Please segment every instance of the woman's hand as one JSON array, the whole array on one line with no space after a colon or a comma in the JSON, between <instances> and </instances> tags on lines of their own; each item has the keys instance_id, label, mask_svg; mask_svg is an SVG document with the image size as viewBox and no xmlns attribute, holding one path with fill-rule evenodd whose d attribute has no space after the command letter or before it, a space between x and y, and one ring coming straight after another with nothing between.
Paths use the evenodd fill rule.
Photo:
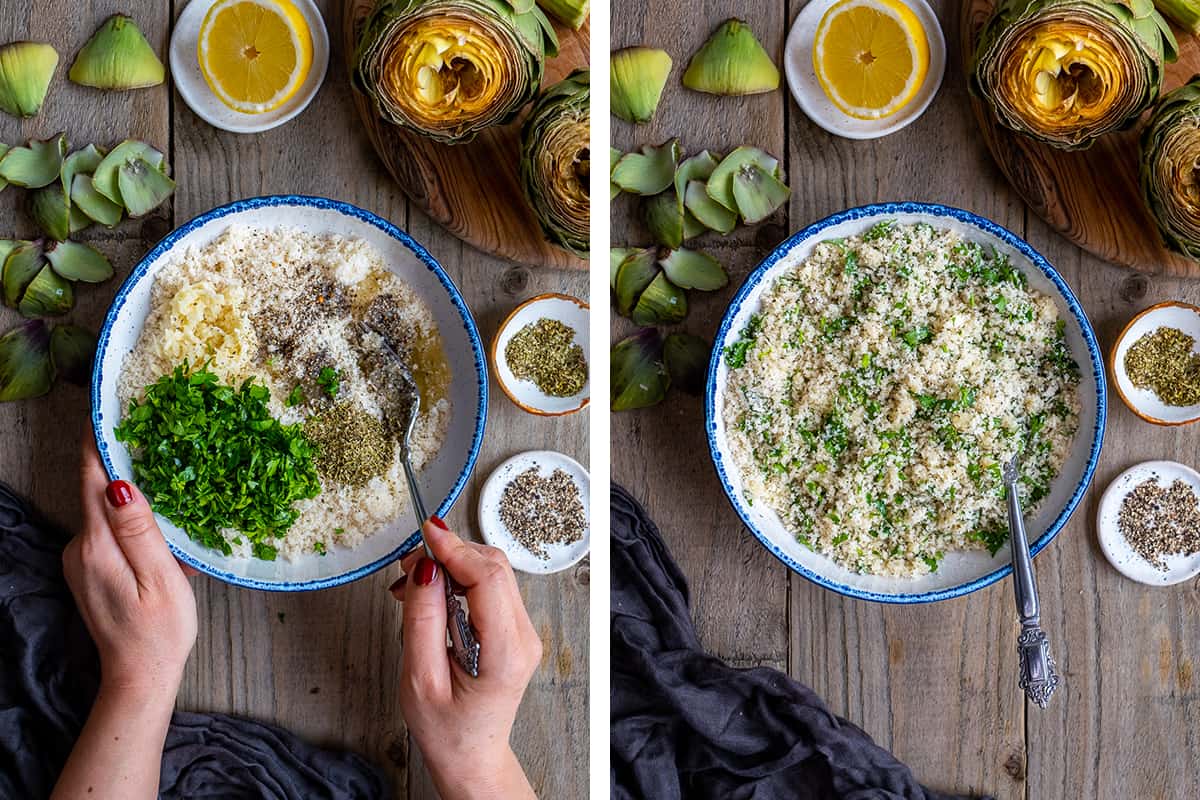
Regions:
<instances>
[{"instance_id":1,"label":"woman's hand","mask_svg":"<svg viewBox=\"0 0 1200 800\"><path fill-rule=\"evenodd\" d=\"M93 443L84 446L82 477L83 528L63 551L63 571L84 621L96 645L101 663L101 684L96 700L52 795L55 800L74 798L93 800L156 798L162 749L185 664L196 638L197 622L194 595L181 565L172 556L146 500L136 488L124 481L109 482Z\"/></svg>"},{"instance_id":2,"label":"woman's hand","mask_svg":"<svg viewBox=\"0 0 1200 800\"><path fill-rule=\"evenodd\" d=\"M82 483L83 528L67 546L63 556L64 574L101 659L102 685L171 698L172 704L197 633L197 614L193 592L182 568L170 552L146 499L137 488L124 481L109 482L93 443L89 442L84 451Z\"/></svg>"},{"instance_id":3,"label":"woman's hand","mask_svg":"<svg viewBox=\"0 0 1200 800\"><path fill-rule=\"evenodd\" d=\"M454 660L446 644L447 615L443 569L420 553L410 554L403 562L406 575L390 587L395 597L404 602L403 621L404 644L400 699L407 726L417 743L441 796L447 800L535 797L510 746L509 737L524 690L541 660L542 646L521 599L511 566L501 550L460 540L436 516L423 525L423 535L438 560L465 594L481 648L478 677L470 677Z\"/></svg>"}]
</instances>

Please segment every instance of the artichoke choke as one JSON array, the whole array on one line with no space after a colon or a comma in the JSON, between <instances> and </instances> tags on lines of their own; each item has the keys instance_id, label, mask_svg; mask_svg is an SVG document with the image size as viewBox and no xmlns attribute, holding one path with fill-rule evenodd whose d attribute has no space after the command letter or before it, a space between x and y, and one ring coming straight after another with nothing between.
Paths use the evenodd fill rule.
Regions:
<instances>
[{"instance_id":1,"label":"artichoke choke","mask_svg":"<svg viewBox=\"0 0 1200 800\"><path fill-rule=\"evenodd\" d=\"M1177 44L1167 22L1155 10L1153 0L1002 0L980 34L971 71L971 88L991 107L1001 124L1060 149L1084 149L1102 135L1132 126L1158 96L1166 63L1175 60Z\"/></svg>"},{"instance_id":2,"label":"artichoke choke","mask_svg":"<svg viewBox=\"0 0 1200 800\"><path fill-rule=\"evenodd\" d=\"M545 57L557 55L558 41L548 17L532 2L506 2L502 0L382 0L365 21L354 58L353 80L356 87L370 97L379 116L390 123L444 143L466 142L487 127L509 123L537 94L543 75Z\"/></svg>"}]
</instances>

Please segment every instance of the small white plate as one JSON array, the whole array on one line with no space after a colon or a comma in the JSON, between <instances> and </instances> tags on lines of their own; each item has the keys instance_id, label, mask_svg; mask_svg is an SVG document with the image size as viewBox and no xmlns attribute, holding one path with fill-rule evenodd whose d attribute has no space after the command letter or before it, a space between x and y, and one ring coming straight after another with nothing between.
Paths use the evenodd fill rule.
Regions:
<instances>
[{"instance_id":1,"label":"small white plate","mask_svg":"<svg viewBox=\"0 0 1200 800\"><path fill-rule=\"evenodd\" d=\"M508 342L527 325L544 318L557 320L575 331L574 342L582 347L586 360L589 350L589 306L580 299L566 295L550 293L537 296L519 305L501 324L493 341L490 354L493 373L504 393L523 411L542 416L561 416L579 411L589 403L591 362L588 362L589 376L579 393L569 397L556 397L542 393L534 382L516 378L503 355Z\"/></svg>"},{"instance_id":2,"label":"small white plate","mask_svg":"<svg viewBox=\"0 0 1200 800\"><path fill-rule=\"evenodd\" d=\"M813 54L816 32L823 15L838 0L811 0L797 16L788 37L784 51L785 72L791 93L803 112L816 124L832 134L851 139L875 139L897 131L919 118L932 101L942 82L946 59L946 46L938 18L925 0L901 0L915 13L926 33L930 52L929 68L924 82L908 105L892 115L878 120L864 120L850 117L831 102L818 81L813 65Z\"/></svg>"},{"instance_id":3,"label":"small white plate","mask_svg":"<svg viewBox=\"0 0 1200 800\"><path fill-rule=\"evenodd\" d=\"M589 475L583 466L569 457L555 451L529 451L512 457L495 469L484 484L479 503L478 515L481 534L486 543L505 552L515 570L535 574L551 574L570 568L588 554L590 547L590 522L585 528L582 538L574 543L547 546L548 558L542 559L516 541L500 519L499 506L505 488L511 480L532 467L537 467L540 476L548 476L557 468L561 468L571 476L579 491L585 518L590 521L589 489Z\"/></svg>"},{"instance_id":4,"label":"small white plate","mask_svg":"<svg viewBox=\"0 0 1200 800\"><path fill-rule=\"evenodd\" d=\"M226 106L212 91L200 70L197 49L200 29L205 16L216 0L191 0L178 17L170 43L169 60L173 81L180 95L192 111L214 127L234 133L257 133L282 125L302 112L314 98L326 75L330 48L327 30L322 15L312 0L291 0L309 26L313 49L312 63L305 82L288 101L278 108L261 114L240 113Z\"/></svg>"},{"instance_id":5,"label":"small white plate","mask_svg":"<svg viewBox=\"0 0 1200 800\"><path fill-rule=\"evenodd\" d=\"M1130 410L1145 421L1160 425L1172 426L1189 424L1200 420L1200 404L1185 407L1168 405L1162 402L1152 390L1135 388L1126 371L1124 361L1129 348L1143 336L1163 327L1176 328L1196 340L1194 352L1200 352L1200 308L1188 304L1171 301L1154 305L1135 316L1118 337L1110 354L1109 367L1117 392Z\"/></svg>"},{"instance_id":6,"label":"small white plate","mask_svg":"<svg viewBox=\"0 0 1200 800\"><path fill-rule=\"evenodd\" d=\"M1128 544L1118 527L1118 516L1122 502L1133 489L1147 479L1156 478L1160 485L1166 486L1181 478L1200 495L1200 473L1185 465L1169 461L1149 461L1137 465L1125 471L1112 482L1102 495L1097 512L1096 525L1099 544L1105 556L1115 569L1132 580L1152 586L1166 586L1188 580L1200 573L1200 554L1170 556L1165 559L1168 569L1164 572L1147 561Z\"/></svg>"}]
</instances>

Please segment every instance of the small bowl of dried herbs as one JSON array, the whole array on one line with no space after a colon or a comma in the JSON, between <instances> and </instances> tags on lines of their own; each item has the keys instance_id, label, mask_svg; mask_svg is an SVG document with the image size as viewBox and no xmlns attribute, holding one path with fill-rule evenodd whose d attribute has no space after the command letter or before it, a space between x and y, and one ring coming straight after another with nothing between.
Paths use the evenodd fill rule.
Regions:
<instances>
[{"instance_id":1,"label":"small bowl of dried herbs","mask_svg":"<svg viewBox=\"0 0 1200 800\"><path fill-rule=\"evenodd\" d=\"M1110 353L1109 369L1118 394L1129 409L1140 418L1152 424L1170 426L1190 424L1200 419L1200 308L1182 302L1170 301L1149 307L1133 318L1118 337Z\"/></svg>"},{"instance_id":2,"label":"small bowl of dried herbs","mask_svg":"<svg viewBox=\"0 0 1200 800\"><path fill-rule=\"evenodd\" d=\"M503 391L513 403L528 413L544 416L559 416L576 412L588 405L590 389L588 354L589 340L588 335L589 305L580 299L562 294L543 294L523 302L502 322L492 343L490 355L493 374Z\"/></svg>"},{"instance_id":3,"label":"small bowl of dried herbs","mask_svg":"<svg viewBox=\"0 0 1200 800\"><path fill-rule=\"evenodd\" d=\"M1151 461L1133 466L1114 479L1102 496L1097 511L1096 524L1099 543L1105 556L1116 570L1132 580L1149 585L1164 586L1179 583L1200 574L1200 473L1185 465L1169 461Z\"/></svg>"}]
</instances>

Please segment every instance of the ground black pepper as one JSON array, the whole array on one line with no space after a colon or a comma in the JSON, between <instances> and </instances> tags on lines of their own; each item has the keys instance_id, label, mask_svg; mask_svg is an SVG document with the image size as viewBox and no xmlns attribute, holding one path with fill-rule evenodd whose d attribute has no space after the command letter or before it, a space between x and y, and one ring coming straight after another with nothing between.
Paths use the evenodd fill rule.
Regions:
<instances>
[{"instance_id":1,"label":"ground black pepper","mask_svg":"<svg viewBox=\"0 0 1200 800\"><path fill-rule=\"evenodd\" d=\"M580 541L587 524L578 487L567 471L557 468L547 477L540 476L538 468L534 466L517 475L504 489L499 506L500 520L517 542L540 558L548 559L547 545L568 544Z\"/></svg>"},{"instance_id":2,"label":"ground black pepper","mask_svg":"<svg viewBox=\"0 0 1200 800\"><path fill-rule=\"evenodd\" d=\"M505 348L504 358L509 368L518 379L533 381L544 394L556 397L569 397L578 393L587 381L587 365L582 347L574 343L575 331L560 321L543 318L526 325L511 338Z\"/></svg>"},{"instance_id":3,"label":"ground black pepper","mask_svg":"<svg viewBox=\"0 0 1200 800\"><path fill-rule=\"evenodd\" d=\"M1118 528L1126 540L1135 551L1158 569L1166 572L1167 566L1164 560L1166 556L1200 552L1200 499L1188 483L1177 479L1168 486L1163 486L1153 477L1137 485L1124 499L1118 513Z\"/></svg>"}]
</instances>

